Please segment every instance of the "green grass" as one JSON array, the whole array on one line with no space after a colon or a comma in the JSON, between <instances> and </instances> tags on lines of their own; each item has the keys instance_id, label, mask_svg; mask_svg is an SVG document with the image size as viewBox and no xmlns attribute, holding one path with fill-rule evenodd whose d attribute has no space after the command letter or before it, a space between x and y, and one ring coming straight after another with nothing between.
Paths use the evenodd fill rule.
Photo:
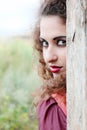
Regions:
<instances>
[{"instance_id":1,"label":"green grass","mask_svg":"<svg viewBox=\"0 0 87 130\"><path fill-rule=\"evenodd\" d=\"M40 81L38 76L36 72L33 67L33 52L32 47L31 45L33 44L32 41L27 40L15 39L11 39L13 40L4 41L7 43L1 43L0 46L0 130L36 130L37 128L37 120L35 115L33 114L35 110L33 108L32 101L33 99L31 95L35 90L40 84ZM34 60L34 66L36 62Z\"/></svg>"}]
</instances>

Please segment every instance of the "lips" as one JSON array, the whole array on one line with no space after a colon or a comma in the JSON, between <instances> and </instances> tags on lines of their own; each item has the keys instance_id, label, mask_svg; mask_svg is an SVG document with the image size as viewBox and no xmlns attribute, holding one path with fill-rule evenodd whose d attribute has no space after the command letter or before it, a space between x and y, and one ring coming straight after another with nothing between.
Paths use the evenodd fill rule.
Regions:
<instances>
[{"instance_id":1,"label":"lips","mask_svg":"<svg viewBox=\"0 0 87 130\"><path fill-rule=\"evenodd\" d=\"M56 73L60 72L60 71L62 67L63 66L50 66L50 70L52 73Z\"/></svg>"}]
</instances>

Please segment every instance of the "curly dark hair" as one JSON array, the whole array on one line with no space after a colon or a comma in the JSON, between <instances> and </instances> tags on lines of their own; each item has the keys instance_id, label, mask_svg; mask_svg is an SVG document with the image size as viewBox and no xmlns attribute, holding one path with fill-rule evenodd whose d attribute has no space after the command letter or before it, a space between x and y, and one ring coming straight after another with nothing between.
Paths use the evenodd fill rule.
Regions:
<instances>
[{"instance_id":1,"label":"curly dark hair","mask_svg":"<svg viewBox=\"0 0 87 130\"><path fill-rule=\"evenodd\" d=\"M63 18L66 18L66 0L52 0L47 2L49 3L46 5L45 6L46 2L43 7L40 8L42 8L41 15L57 15Z\"/></svg>"},{"instance_id":2,"label":"curly dark hair","mask_svg":"<svg viewBox=\"0 0 87 130\"><path fill-rule=\"evenodd\" d=\"M61 18L64 24L66 24L66 0L45 0L42 4L40 8L39 14L39 18L35 26L34 32L33 34L34 44L35 42L34 47L37 50L38 54L39 68L38 66L39 70L39 73L40 75L45 81L42 86L41 88L40 86L39 95L38 93L39 97L39 98L35 100L37 100L45 97L49 97L49 96L52 92L56 90L58 93L58 91L63 89L64 90L66 91L66 81L65 76L60 76L62 77L56 80L56 82L53 78L53 75L49 70L47 67L45 61L44 63L43 54L42 46L41 46L39 38L40 34L40 20L42 16L46 16L51 15L57 16Z\"/></svg>"}]
</instances>

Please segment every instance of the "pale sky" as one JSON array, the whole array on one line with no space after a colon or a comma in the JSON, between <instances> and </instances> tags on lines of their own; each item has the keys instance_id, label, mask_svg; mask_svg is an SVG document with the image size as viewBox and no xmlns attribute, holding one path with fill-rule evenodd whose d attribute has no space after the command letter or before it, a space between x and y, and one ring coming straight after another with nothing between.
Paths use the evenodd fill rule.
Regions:
<instances>
[{"instance_id":1,"label":"pale sky","mask_svg":"<svg viewBox=\"0 0 87 130\"><path fill-rule=\"evenodd\" d=\"M40 4L40 0L0 0L0 37L4 36L8 36L19 35L29 32L29 29L31 29L36 18L35 19L36 13L35 15L36 11L37 13L38 7Z\"/></svg>"}]
</instances>

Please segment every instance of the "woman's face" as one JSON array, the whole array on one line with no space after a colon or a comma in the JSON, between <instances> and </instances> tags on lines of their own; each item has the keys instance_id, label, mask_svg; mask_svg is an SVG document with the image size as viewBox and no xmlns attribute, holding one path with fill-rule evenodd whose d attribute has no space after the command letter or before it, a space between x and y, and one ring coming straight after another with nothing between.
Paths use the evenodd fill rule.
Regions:
<instances>
[{"instance_id":1,"label":"woman's face","mask_svg":"<svg viewBox=\"0 0 87 130\"><path fill-rule=\"evenodd\" d=\"M65 75L66 71L66 25L60 17L56 16L44 16L41 18L40 27L40 39L43 49L43 56L45 63L46 61L47 66L53 74L54 78L59 75L64 73Z\"/></svg>"}]
</instances>

